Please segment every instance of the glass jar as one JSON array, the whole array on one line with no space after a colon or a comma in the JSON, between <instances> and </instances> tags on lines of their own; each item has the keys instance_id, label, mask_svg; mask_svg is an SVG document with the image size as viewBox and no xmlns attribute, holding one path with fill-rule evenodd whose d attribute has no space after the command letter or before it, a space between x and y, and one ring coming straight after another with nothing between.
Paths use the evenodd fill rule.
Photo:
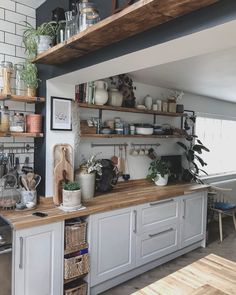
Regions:
<instances>
[{"instance_id":1,"label":"glass jar","mask_svg":"<svg viewBox=\"0 0 236 295\"><path fill-rule=\"evenodd\" d=\"M0 106L0 132L8 132L9 130L9 126L10 118L9 120L10 114L7 106Z\"/></svg>"},{"instance_id":2,"label":"glass jar","mask_svg":"<svg viewBox=\"0 0 236 295\"><path fill-rule=\"evenodd\" d=\"M24 65L22 64L15 64L14 68L15 72L15 94L18 95L24 95L25 93L25 86L24 82L22 78L22 72L24 68Z\"/></svg>"},{"instance_id":3,"label":"glass jar","mask_svg":"<svg viewBox=\"0 0 236 295\"><path fill-rule=\"evenodd\" d=\"M11 90L11 78L13 71L13 64L10 62L6 61L2 61L0 67L1 74L2 78L2 94L5 95L11 95L12 91Z\"/></svg>"},{"instance_id":4,"label":"glass jar","mask_svg":"<svg viewBox=\"0 0 236 295\"><path fill-rule=\"evenodd\" d=\"M57 37L57 44L64 42L66 39L65 40L65 35L66 21L64 20L62 20L58 22Z\"/></svg>"},{"instance_id":5,"label":"glass jar","mask_svg":"<svg viewBox=\"0 0 236 295\"><path fill-rule=\"evenodd\" d=\"M75 18L73 14L73 11L69 11L65 12L66 25L65 26L65 40L69 39L71 37L76 34L76 27Z\"/></svg>"},{"instance_id":6,"label":"glass jar","mask_svg":"<svg viewBox=\"0 0 236 295\"><path fill-rule=\"evenodd\" d=\"M94 3L89 3L88 0L84 0L80 3L79 4L79 28L80 32L97 23L100 21L99 13Z\"/></svg>"},{"instance_id":7,"label":"glass jar","mask_svg":"<svg viewBox=\"0 0 236 295\"><path fill-rule=\"evenodd\" d=\"M13 132L18 132L22 133L25 132L25 117L23 113L19 113L17 112L11 117L10 124L10 131Z\"/></svg>"}]
</instances>

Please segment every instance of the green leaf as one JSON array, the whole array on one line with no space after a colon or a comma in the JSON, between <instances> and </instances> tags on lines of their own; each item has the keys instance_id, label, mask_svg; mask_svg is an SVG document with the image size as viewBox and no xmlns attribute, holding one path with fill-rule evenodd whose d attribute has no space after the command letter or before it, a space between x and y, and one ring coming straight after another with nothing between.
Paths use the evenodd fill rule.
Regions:
<instances>
[{"instance_id":1,"label":"green leaf","mask_svg":"<svg viewBox=\"0 0 236 295\"><path fill-rule=\"evenodd\" d=\"M193 150L200 153L201 155L202 151L203 150L209 152L210 150L203 145L201 144L197 144L193 146Z\"/></svg>"},{"instance_id":2,"label":"green leaf","mask_svg":"<svg viewBox=\"0 0 236 295\"><path fill-rule=\"evenodd\" d=\"M194 155L197 160L198 160L202 167L206 166L208 164L206 163L205 163L203 159L197 155Z\"/></svg>"},{"instance_id":3,"label":"green leaf","mask_svg":"<svg viewBox=\"0 0 236 295\"><path fill-rule=\"evenodd\" d=\"M188 150L187 146L183 143L182 142L178 142L176 143L186 151Z\"/></svg>"}]
</instances>

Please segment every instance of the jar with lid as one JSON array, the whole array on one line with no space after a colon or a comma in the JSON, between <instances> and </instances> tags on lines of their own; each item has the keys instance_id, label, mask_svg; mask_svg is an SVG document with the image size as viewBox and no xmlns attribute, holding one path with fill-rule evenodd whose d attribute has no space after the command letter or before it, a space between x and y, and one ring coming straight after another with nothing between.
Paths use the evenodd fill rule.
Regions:
<instances>
[{"instance_id":1,"label":"jar with lid","mask_svg":"<svg viewBox=\"0 0 236 295\"><path fill-rule=\"evenodd\" d=\"M83 0L81 1L83 2L76 4L80 6L76 8L79 12L79 26L78 24L79 30L80 32L97 23L100 21L99 13L94 3L89 3L88 0Z\"/></svg>"},{"instance_id":2,"label":"jar with lid","mask_svg":"<svg viewBox=\"0 0 236 295\"><path fill-rule=\"evenodd\" d=\"M23 113L21 113L15 112L13 116L11 116L10 123L10 131L13 132L18 132L22 133L25 132L25 117Z\"/></svg>"},{"instance_id":3,"label":"jar with lid","mask_svg":"<svg viewBox=\"0 0 236 295\"><path fill-rule=\"evenodd\" d=\"M0 70L2 79L2 88L1 93L4 95L11 95L12 91L11 86L11 78L13 71L13 64L10 62L6 61L2 61L0 66Z\"/></svg>"},{"instance_id":4,"label":"jar with lid","mask_svg":"<svg viewBox=\"0 0 236 295\"><path fill-rule=\"evenodd\" d=\"M22 72L24 68L24 65L22 64L16 64L14 65L15 75L15 94L18 95L24 95L25 93L25 86L24 82L22 78Z\"/></svg>"},{"instance_id":5,"label":"jar with lid","mask_svg":"<svg viewBox=\"0 0 236 295\"><path fill-rule=\"evenodd\" d=\"M8 132L9 130L9 124L10 118L9 120L10 114L7 106L0 106L0 132Z\"/></svg>"}]
</instances>

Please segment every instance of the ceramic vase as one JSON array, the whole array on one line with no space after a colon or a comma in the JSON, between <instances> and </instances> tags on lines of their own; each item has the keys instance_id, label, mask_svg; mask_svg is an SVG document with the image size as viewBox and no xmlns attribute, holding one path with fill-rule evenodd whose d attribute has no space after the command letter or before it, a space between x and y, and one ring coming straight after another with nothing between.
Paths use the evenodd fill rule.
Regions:
<instances>
[{"instance_id":1,"label":"ceramic vase","mask_svg":"<svg viewBox=\"0 0 236 295\"><path fill-rule=\"evenodd\" d=\"M164 177L163 177L159 174L157 174L156 179L155 177L154 181L157 186L163 186L167 185L168 181L168 174L164 175Z\"/></svg>"},{"instance_id":2,"label":"ceramic vase","mask_svg":"<svg viewBox=\"0 0 236 295\"><path fill-rule=\"evenodd\" d=\"M144 98L144 103L147 109L147 110L151 110L152 109L153 99L150 95L146 95Z\"/></svg>"},{"instance_id":3,"label":"ceramic vase","mask_svg":"<svg viewBox=\"0 0 236 295\"><path fill-rule=\"evenodd\" d=\"M123 102L123 96L121 92L119 92L119 90L115 88L111 88L108 93L109 98L108 103L111 106L117 107L121 107Z\"/></svg>"},{"instance_id":4,"label":"ceramic vase","mask_svg":"<svg viewBox=\"0 0 236 295\"><path fill-rule=\"evenodd\" d=\"M108 90L107 92L108 87L108 83L104 81L100 80L102 81L95 81L94 84L95 88L94 99L96 105L103 105L107 103L108 99Z\"/></svg>"},{"instance_id":5,"label":"ceramic vase","mask_svg":"<svg viewBox=\"0 0 236 295\"><path fill-rule=\"evenodd\" d=\"M82 170L76 177L76 181L78 181L80 185L81 189L82 199L85 203L86 202L90 200L94 197L95 189L95 173L84 173Z\"/></svg>"},{"instance_id":6,"label":"ceramic vase","mask_svg":"<svg viewBox=\"0 0 236 295\"><path fill-rule=\"evenodd\" d=\"M66 207L73 207L81 205L81 190L77 190L71 191L62 189L62 198L63 206Z\"/></svg>"}]
</instances>

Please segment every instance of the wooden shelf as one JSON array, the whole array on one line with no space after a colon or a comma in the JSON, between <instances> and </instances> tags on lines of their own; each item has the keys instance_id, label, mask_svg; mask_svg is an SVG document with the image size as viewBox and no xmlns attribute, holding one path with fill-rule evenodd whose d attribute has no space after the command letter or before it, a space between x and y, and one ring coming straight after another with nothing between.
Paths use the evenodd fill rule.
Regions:
<instances>
[{"instance_id":1,"label":"wooden shelf","mask_svg":"<svg viewBox=\"0 0 236 295\"><path fill-rule=\"evenodd\" d=\"M181 135L128 135L110 134L107 135L103 134L81 134L81 138L160 138L164 139L175 138L184 138L187 136Z\"/></svg>"},{"instance_id":2,"label":"wooden shelf","mask_svg":"<svg viewBox=\"0 0 236 295\"><path fill-rule=\"evenodd\" d=\"M0 132L0 137L30 137L34 138L43 137L43 133L26 133L10 132Z\"/></svg>"},{"instance_id":3,"label":"wooden shelf","mask_svg":"<svg viewBox=\"0 0 236 295\"><path fill-rule=\"evenodd\" d=\"M99 105L83 103L79 103L79 107L84 108L96 109L103 110L115 111L122 112L136 113L149 114L164 116L180 117L184 117L187 115L183 113L164 112L156 111L149 110L151 111L144 109L146 110L135 108L117 107L110 106L104 105Z\"/></svg>"},{"instance_id":4,"label":"wooden shelf","mask_svg":"<svg viewBox=\"0 0 236 295\"><path fill-rule=\"evenodd\" d=\"M40 102L45 102L45 98L43 97L36 97L28 96L12 95L0 95L0 101L4 101L9 100L19 102L35 103Z\"/></svg>"},{"instance_id":5,"label":"wooden shelf","mask_svg":"<svg viewBox=\"0 0 236 295\"><path fill-rule=\"evenodd\" d=\"M64 63L102 48L152 28L189 13L218 2L220 0L203 0L199 1L193 0L139 0L139 1L128 7L120 12L109 17L81 32L75 35L63 43L61 43L38 55L33 61L37 63L50 64L59 64Z\"/></svg>"}]
</instances>

